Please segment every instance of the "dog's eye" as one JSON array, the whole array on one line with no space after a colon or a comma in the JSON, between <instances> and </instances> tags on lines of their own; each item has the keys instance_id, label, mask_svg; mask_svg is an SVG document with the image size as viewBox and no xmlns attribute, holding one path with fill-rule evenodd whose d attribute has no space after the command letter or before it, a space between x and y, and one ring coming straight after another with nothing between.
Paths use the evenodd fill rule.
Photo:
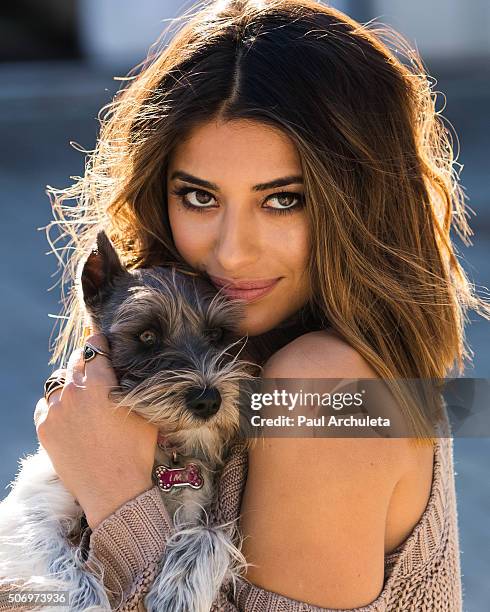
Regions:
<instances>
[{"instance_id":1,"label":"dog's eye","mask_svg":"<svg viewBox=\"0 0 490 612\"><path fill-rule=\"evenodd\" d=\"M151 330L144 330L139 336L139 340L144 344L148 346L154 345L157 341L157 336L155 332Z\"/></svg>"},{"instance_id":2,"label":"dog's eye","mask_svg":"<svg viewBox=\"0 0 490 612\"><path fill-rule=\"evenodd\" d=\"M212 342L218 342L223 338L224 334L224 330L221 328L213 328L215 329L210 329L206 330L206 338Z\"/></svg>"}]
</instances>

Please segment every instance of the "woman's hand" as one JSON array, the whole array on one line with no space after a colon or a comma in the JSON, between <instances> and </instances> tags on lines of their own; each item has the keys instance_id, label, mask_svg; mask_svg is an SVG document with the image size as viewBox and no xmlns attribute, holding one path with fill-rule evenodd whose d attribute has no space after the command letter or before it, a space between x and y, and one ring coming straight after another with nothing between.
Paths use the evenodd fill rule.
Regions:
<instances>
[{"instance_id":1,"label":"woman's hand","mask_svg":"<svg viewBox=\"0 0 490 612\"><path fill-rule=\"evenodd\" d=\"M34 416L39 441L48 454L58 475L65 486L79 502L85 512L88 523L92 529L126 502L153 486L151 476L159 428L125 408L117 408L108 395L111 388L117 386L117 380L108 358L100 354L85 364L81 348L72 353L66 371L66 382L63 388L50 394L48 402L43 398L37 404ZM96 333L87 339L90 343L104 351L109 351L105 336Z\"/></svg>"}]
</instances>

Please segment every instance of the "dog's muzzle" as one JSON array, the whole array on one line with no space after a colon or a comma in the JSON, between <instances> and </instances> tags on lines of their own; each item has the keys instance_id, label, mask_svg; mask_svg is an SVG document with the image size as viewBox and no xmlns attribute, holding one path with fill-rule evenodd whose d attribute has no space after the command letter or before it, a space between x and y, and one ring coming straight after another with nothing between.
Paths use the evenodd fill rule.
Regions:
<instances>
[{"instance_id":1,"label":"dog's muzzle","mask_svg":"<svg viewBox=\"0 0 490 612\"><path fill-rule=\"evenodd\" d=\"M216 413L220 409L222 399L218 390L212 387L204 389L200 388L192 387L187 392L185 397L186 407L196 416L203 419L207 419Z\"/></svg>"}]
</instances>

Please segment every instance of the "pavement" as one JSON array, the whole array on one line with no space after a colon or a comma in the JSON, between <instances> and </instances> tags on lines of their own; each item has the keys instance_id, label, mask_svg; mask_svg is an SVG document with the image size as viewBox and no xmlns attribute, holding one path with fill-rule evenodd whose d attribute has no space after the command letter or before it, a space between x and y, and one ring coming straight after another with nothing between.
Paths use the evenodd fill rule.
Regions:
<instances>
[{"instance_id":1,"label":"pavement","mask_svg":"<svg viewBox=\"0 0 490 612\"><path fill-rule=\"evenodd\" d=\"M59 313L57 290L48 291L55 281L56 263L54 256L44 256L48 248L44 232L36 230L51 219L49 201L44 192L47 184L59 187L68 186L71 176L83 173L84 156L69 145L72 140L88 150L94 145L98 124L96 119L98 110L108 102L119 84L110 75L78 63L0 65L0 170L2 226L1 253L2 302L1 346L5 346L1 356L1 390L2 396L0 440L0 499L8 493L7 485L13 478L18 466L18 458L36 451L36 435L32 417L35 404L41 393L43 380L50 374L48 340L55 320L49 316ZM472 208L478 215L469 219L474 230L473 245L468 249L458 241L462 263L479 290L487 295L490 284L490 205L488 187L488 144L490 140L489 108L490 90L488 74L464 71L438 75L438 89L445 92L447 99L444 114L457 130L461 150L458 161L465 166L460 176ZM490 599L490 520L490 486L488 476L490 461L490 441L488 437L455 439L455 464L462 559L465 611L480 612L487 610ZM466 337L474 353L473 367L468 367L464 375L490 379L490 324L475 313L471 313Z\"/></svg>"}]
</instances>

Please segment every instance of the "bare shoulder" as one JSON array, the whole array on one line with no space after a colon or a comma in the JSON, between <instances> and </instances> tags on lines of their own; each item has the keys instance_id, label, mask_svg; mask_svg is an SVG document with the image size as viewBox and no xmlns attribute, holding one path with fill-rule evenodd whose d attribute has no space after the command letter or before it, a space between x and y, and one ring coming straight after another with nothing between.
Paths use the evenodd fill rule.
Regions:
<instances>
[{"instance_id":1,"label":"bare shoulder","mask_svg":"<svg viewBox=\"0 0 490 612\"><path fill-rule=\"evenodd\" d=\"M340 378L344 377L355 378L378 378L377 374L359 352L355 349L333 329L309 332L293 340L271 356L264 366L264 376L268 375L277 378L297 377L326 378Z\"/></svg>"},{"instance_id":2,"label":"bare shoulder","mask_svg":"<svg viewBox=\"0 0 490 612\"><path fill-rule=\"evenodd\" d=\"M392 493L401 475L396 450L383 443L390 440L340 438L266 438L249 452L248 477L242 500L240 529L244 537L243 552L248 562L254 564L247 572L247 579L260 587L300 601L327 608L354 608L369 604L377 598L383 587L386 519Z\"/></svg>"},{"instance_id":3,"label":"bare shoulder","mask_svg":"<svg viewBox=\"0 0 490 612\"><path fill-rule=\"evenodd\" d=\"M275 438L263 438L249 453L249 472L242 502L241 530L245 537L244 552L247 561L256 565L248 569L247 579L261 587L292 598L322 607L351 608L369 604L377 598L383 587L386 519L394 488L408 469L407 441L402 439L370 438ZM307 333L293 341L274 354L265 365L263 375L272 378L376 378L377 374L358 352L333 331Z\"/></svg>"}]
</instances>

